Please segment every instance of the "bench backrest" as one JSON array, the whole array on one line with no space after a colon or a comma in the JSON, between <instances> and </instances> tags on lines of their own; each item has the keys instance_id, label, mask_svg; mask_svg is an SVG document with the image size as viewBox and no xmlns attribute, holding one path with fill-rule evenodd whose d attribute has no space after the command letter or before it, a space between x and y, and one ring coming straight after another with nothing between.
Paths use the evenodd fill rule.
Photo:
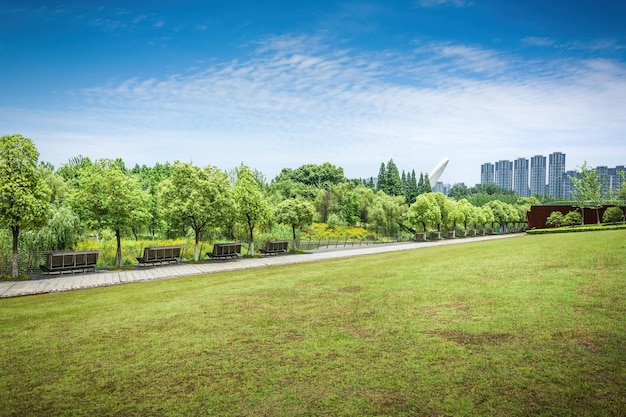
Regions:
<instances>
[{"instance_id":1,"label":"bench backrest","mask_svg":"<svg viewBox=\"0 0 626 417\"><path fill-rule=\"evenodd\" d=\"M213 249L213 255L216 256L232 255L237 254L241 252L241 243L229 243L223 244L215 243Z\"/></svg>"},{"instance_id":2,"label":"bench backrest","mask_svg":"<svg viewBox=\"0 0 626 417\"><path fill-rule=\"evenodd\" d=\"M144 248L143 260L147 261L156 261L160 260L173 259L181 257L182 246L165 246L161 247L148 247Z\"/></svg>"},{"instance_id":3,"label":"bench backrest","mask_svg":"<svg viewBox=\"0 0 626 417\"><path fill-rule=\"evenodd\" d=\"M100 251L87 251L75 252L66 251L62 252L49 252L46 259L46 266L50 269L61 269L71 267L87 267L96 266Z\"/></svg>"},{"instance_id":4,"label":"bench backrest","mask_svg":"<svg viewBox=\"0 0 626 417\"><path fill-rule=\"evenodd\" d=\"M284 240L286 241L267 241L266 243L265 250L268 251L287 251L289 242L289 241Z\"/></svg>"}]
</instances>

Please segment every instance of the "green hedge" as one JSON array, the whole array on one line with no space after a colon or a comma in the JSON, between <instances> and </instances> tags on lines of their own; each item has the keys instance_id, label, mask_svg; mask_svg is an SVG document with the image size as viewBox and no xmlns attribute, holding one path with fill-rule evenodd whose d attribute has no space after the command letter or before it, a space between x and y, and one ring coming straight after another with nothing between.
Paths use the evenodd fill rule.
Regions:
<instances>
[{"instance_id":1,"label":"green hedge","mask_svg":"<svg viewBox=\"0 0 626 417\"><path fill-rule=\"evenodd\" d=\"M544 234L559 233L582 232L594 231L615 230L621 230L626 229L626 224L612 224L608 225L594 225L584 226L564 227L554 228L538 229L528 230L526 234Z\"/></svg>"}]
</instances>

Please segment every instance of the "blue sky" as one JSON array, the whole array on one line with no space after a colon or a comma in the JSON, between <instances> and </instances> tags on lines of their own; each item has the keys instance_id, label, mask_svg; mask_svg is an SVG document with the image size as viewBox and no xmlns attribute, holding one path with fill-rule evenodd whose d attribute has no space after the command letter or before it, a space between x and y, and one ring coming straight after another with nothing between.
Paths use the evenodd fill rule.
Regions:
<instances>
[{"instance_id":1,"label":"blue sky","mask_svg":"<svg viewBox=\"0 0 626 417\"><path fill-rule=\"evenodd\" d=\"M34 140L42 160L59 166L74 156L123 158L129 166L178 160L230 169L243 162L263 172L269 181L283 168L328 161L343 168L348 177L376 176L380 163L393 158L400 169L428 172L445 156L451 159L441 181L477 184L482 163L561 151L567 154L567 169L574 169L586 161L592 166L626 164L626 1L530 0L284 1L52 1L0 0L0 134L20 133Z\"/></svg>"}]
</instances>

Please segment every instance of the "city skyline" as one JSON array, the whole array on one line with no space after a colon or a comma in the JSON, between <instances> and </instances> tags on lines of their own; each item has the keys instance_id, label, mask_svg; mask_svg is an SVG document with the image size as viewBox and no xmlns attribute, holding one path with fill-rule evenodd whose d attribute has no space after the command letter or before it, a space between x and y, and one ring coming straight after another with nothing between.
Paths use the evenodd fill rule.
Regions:
<instances>
[{"instance_id":1,"label":"city skyline","mask_svg":"<svg viewBox=\"0 0 626 417\"><path fill-rule=\"evenodd\" d=\"M282 169L329 162L342 168L349 179L375 176L380 162L392 159L403 169L428 172L437 161L449 156L450 162L441 178L443 182L475 184L481 181L476 167L486 160L500 160L502 155L523 155L528 148L545 155L552 149L564 149L573 165L618 165L624 157L626 124L626 2L509 0L505 2L454 0L383 0L298 2L279 1L175 2L160 0L140 2L5 0L0 11L0 67L0 124L3 134L19 133L34 140L42 160L59 166L78 154L92 158L123 158L128 166L182 161L229 170L244 163L273 179Z\"/></svg>"},{"instance_id":2,"label":"city skyline","mask_svg":"<svg viewBox=\"0 0 626 417\"><path fill-rule=\"evenodd\" d=\"M570 177L577 177L580 166L573 170L566 170L566 152L554 151L547 156L541 155L535 155L529 158L525 157L519 157L513 161L507 160L500 160L494 163L486 162L480 166L481 178L481 185L492 183L507 190L515 191L519 196L544 195L559 198L571 198L572 186ZM590 169L595 169L603 184L603 193L608 194L620 187L623 181L620 176L620 171L626 172L625 164L619 164L612 167L605 165L599 165L595 167L587 165Z\"/></svg>"}]
</instances>

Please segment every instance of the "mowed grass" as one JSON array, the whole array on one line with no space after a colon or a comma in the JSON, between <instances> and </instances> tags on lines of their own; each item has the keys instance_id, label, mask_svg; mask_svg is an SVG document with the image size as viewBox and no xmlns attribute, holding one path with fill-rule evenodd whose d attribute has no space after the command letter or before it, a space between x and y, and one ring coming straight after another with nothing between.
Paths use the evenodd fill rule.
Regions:
<instances>
[{"instance_id":1,"label":"mowed grass","mask_svg":"<svg viewBox=\"0 0 626 417\"><path fill-rule=\"evenodd\" d=\"M531 236L295 265L125 285L97 289L0 300L0 415L180 416L626 416L626 231L602 232Z\"/></svg>"}]
</instances>

